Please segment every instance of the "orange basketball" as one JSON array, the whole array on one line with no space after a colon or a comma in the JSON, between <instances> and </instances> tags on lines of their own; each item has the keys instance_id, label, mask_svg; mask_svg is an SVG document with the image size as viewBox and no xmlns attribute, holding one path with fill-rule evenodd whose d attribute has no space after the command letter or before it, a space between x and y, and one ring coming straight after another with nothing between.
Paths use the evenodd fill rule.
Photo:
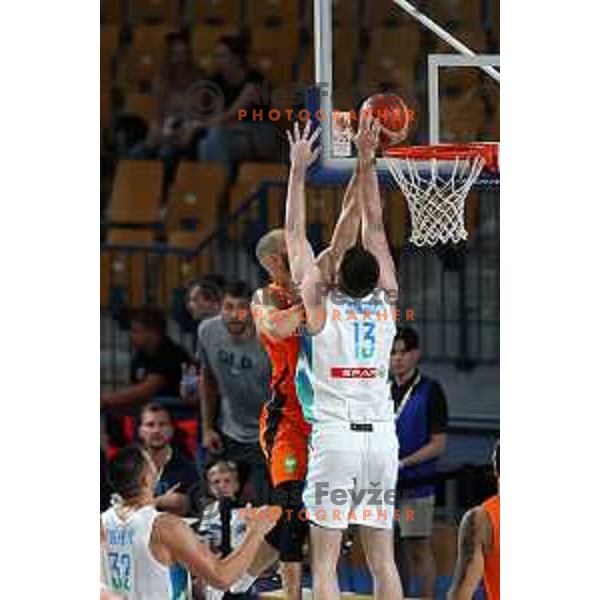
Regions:
<instances>
[{"instance_id":1,"label":"orange basketball","mask_svg":"<svg viewBox=\"0 0 600 600\"><path fill-rule=\"evenodd\" d=\"M398 95L390 94L377 94L368 98L363 104L361 108L361 115L368 113L372 114L374 118L378 120L382 127L389 131L389 135L382 131L381 138L381 142L384 147L401 140L394 138L393 134L396 133L400 134L405 130L409 129L414 119L414 113Z\"/></svg>"}]
</instances>

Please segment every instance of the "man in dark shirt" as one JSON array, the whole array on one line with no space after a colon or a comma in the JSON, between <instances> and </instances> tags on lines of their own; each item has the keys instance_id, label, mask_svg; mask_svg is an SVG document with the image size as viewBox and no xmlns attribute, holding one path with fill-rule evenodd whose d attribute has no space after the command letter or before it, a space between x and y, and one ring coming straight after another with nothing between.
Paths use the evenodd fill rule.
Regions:
<instances>
[{"instance_id":1,"label":"man in dark shirt","mask_svg":"<svg viewBox=\"0 0 600 600\"><path fill-rule=\"evenodd\" d=\"M190 362L189 354L166 335L166 325L164 317L160 310L148 307L135 312L131 320L131 343L134 353L130 367L131 385L115 392L103 394L101 398L101 408L129 408L141 405L157 397L169 397L178 398L182 373L182 364Z\"/></svg>"},{"instance_id":2,"label":"man in dark shirt","mask_svg":"<svg viewBox=\"0 0 600 600\"><path fill-rule=\"evenodd\" d=\"M394 342L390 366L392 377L392 392L396 413L396 424L400 448L397 499L400 518L398 525L402 558L400 562L404 589L409 590L409 577L421 578L420 598L433 600L435 592L436 572L431 540L435 503L435 488L434 481L437 459L445 449L448 414L446 398L441 385L436 381L421 374L417 368L420 357L418 334L408 326L399 331ZM406 514L412 514L413 520L407 519Z\"/></svg>"},{"instance_id":3,"label":"man in dark shirt","mask_svg":"<svg viewBox=\"0 0 600 600\"><path fill-rule=\"evenodd\" d=\"M200 481L193 463L186 458L178 447L171 444L174 433L173 423L170 414L166 408L157 403L150 403L141 410L138 433L145 449L156 466L159 475L155 490L157 509L183 516L189 512L188 492Z\"/></svg>"}]
</instances>

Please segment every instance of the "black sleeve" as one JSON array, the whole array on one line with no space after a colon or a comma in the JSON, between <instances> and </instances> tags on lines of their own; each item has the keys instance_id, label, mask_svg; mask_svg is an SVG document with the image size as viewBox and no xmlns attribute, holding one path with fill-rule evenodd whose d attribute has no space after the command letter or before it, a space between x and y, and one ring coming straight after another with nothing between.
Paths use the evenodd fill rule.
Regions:
<instances>
[{"instance_id":1,"label":"black sleeve","mask_svg":"<svg viewBox=\"0 0 600 600\"><path fill-rule=\"evenodd\" d=\"M177 454L167 466L163 473L163 477L167 482L169 488L176 484L181 484L176 491L184 494L199 481L199 477L193 463L189 461L178 452Z\"/></svg>"},{"instance_id":2,"label":"black sleeve","mask_svg":"<svg viewBox=\"0 0 600 600\"><path fill-rule=\"evenodd\" d=\"M432 434L444 433L447 431L448 421L448 411L446 397L441 385L437 382L433 381L429 405L428 419L429 421L429 433Z\"/></svg>"}]
</instances>

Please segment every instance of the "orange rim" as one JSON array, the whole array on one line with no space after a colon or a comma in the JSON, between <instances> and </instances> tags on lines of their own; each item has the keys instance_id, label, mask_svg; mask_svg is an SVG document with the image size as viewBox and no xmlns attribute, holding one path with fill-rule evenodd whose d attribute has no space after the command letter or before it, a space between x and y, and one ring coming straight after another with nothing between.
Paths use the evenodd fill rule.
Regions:
<instances>
[{"instance_id":1,"label":"orange rim","mask_svg":"<svg viewBox=\"0 0 600 600\"><path fill-rule=\"evenodd\" d=\"M430 160L434 159L443 160L466 159L480 157L485 161L485 165L488 170L499 170L498 158L499 146L497 143L473 143L469 144L448 144L413 146L399 146L387 148L384 154L389 158L423 160Z\"/></svg>"}]
</instances>

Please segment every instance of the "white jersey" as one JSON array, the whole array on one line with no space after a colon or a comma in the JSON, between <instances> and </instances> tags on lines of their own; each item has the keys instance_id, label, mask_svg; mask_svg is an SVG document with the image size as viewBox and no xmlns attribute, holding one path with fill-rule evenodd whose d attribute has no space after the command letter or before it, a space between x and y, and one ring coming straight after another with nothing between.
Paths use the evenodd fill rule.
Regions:
<instances>
[{"instance_id":1,"label":"white jersey","mask_svg":"<svg viewBox=\"0 0 600 600\"><path fill-rule=\"evenodd\" d=\"M306 420L312 423L347 422L393 421L394 414L389 381L389 361L396 330L394 309L385 299L383 291L378 289L361 300L351 299L336 289L327 295L324 306L325 324L321 332L314 336L302 335L296 377L296 387Z\"/></svg>"},{"instance_id":2,"label":"white jersey","mask_svg":"<svg viewBox=\"0 0 600 600\"><path fill-rule=\"evenodd\" d=\"M123 596L128 600L186 600L191 599L190 579L187 571L179 565L166 566L158 562L151 553L150 542L154 522L160 514L153 506L146 506L133 512L124 520L119 517L114 507L103 513L101 517L106 543L103 551L105 582L110 590Z\"/></svg>"}]
</instances>

